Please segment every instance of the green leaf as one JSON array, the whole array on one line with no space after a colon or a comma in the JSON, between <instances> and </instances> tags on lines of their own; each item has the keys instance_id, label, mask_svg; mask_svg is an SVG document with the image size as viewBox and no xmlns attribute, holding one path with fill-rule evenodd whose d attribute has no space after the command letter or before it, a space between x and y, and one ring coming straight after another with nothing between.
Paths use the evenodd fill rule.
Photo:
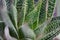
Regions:
<instances>
[{"instance_id":1,"label":"green leaf","mask_svg":"<svg viewBox=\"0 0 60 40\"><path fill-rule=\"evenodd\" d=\"M56 29L57 28L59 28L60 24L60 18L59 20L60 17L55 17L57 18L53 18L51 22L46 26L48 27L45 27L44 32L46 34Z\"/></svg>"},{"instance_id":2,"label":"green leaf","mask_svg":"<svg viewBox=\"0 0 60 40\"><path fill-rule=\"evenodd\" d=\"M30 24L33 25L34 22L37 21L38 15L39 14L42 3L42 0L39 0L38 4L37 5L34 10L29 13L26 17L26 21ZM31 27L32 28L33 30L33 27ZM36 28L34 28L34 29L35 29Z\"/></svg>"},{"instance_id":3,"label":"green leaf","mask_svg":"<svg viewBox=\"0 0 60 40\"><path fill-rule=\"evenodd\" d=\"M41 32L43 32L44 28L47 26L47 24L49 24L49 21L47 19L45 23L43 23L44 21L42 21L43 19L45 20L44 18L46 18L46 7L48 7L46 6L48 1L47 0L43 0L43 3L41 8L41 12L40 13L41 15L40 17L41 18L40 21L41 21L41 23L43 23L41 26L40 26L33 31L36 33L36 35L38 35L41 34ZM45 16L42 15L45 14ZM42 25L44 25L43 27ZM44 12L42 13L42 12ZM53 6L54 7L54 6ZM44 11L43 11L44 10ZM43 19L42 18L43 18ZM45 25L46 24L46 25ZM41 31L42 30L42 31Z\"/></svg>"},{"instance_id":4,"label":"green leaf","mask_svg":"<svg viewBox=\"0 0 60 40\"><path fill-rule=\"evenodd\" d=\"M16 6L19 17L18 15L19 18L21 13L22 15L21 11L22 12L23 1L25 0L19 0L19 2L18 0Z\"/></svg>"},{"instance_id":5,"label":"green leaf","mask_svg":"<svg viewBox=\"0 0 60 40\"><path fill-rule=\"evenodd\" d=\"M18 29L17 24L17 10L15 5L13 4L14 2L10 0L11 1L7 0L7 3L8 13L11 20L16 29Z\"/></svg>"},{"instance_id":6,"label":"green leaf","mask_svg":"<svg viewBox=\"0 0 60 40\"><path fill-rule=\"evenodd\" d=\"M19 28L18 33L20 38L22 39L26 38L35 39L36 35L35 35L33 30L29 28L28 24L24 23L26 24L24 24Z\"/></svg>"},{"instance_id":7,"label":"green leaf","mask_svg":"<svg viewBox=\"0 0 60 40\"><path fill-rule=\"evenodd\" d=\"M43 33L44 29L47 25L48 24L46 20L45 22L40 25L39 24L37 28L36 26L36 29L34 31L37 37L38 36L42 33Z\"/></svg>"},{"instance_id":8,"label":"green leaf","mask_svg":"<svg viewBox=\"0 0 60 40\"><path fill-rule=\"evenodd\" d=\"M40 39L38 40L54 40L52 39L60 33L60 28L55 29L57 30L52 31L44 36Z\"/></svg>"},{"instance_id":9,"label":"green leaf","mask_svg":"<svg viewBox=\"0 0 60 40\"><path fill-rule=\"evenodd\" d=\"M27 3L28 7L27 10L27 14L29 14L34 8L35 7L34 0L28 0L28 5Z\"/></svg>"},{"instance_id":10,"label":"green leaf","mask_svg":"<svg viewBox=\"0 0 60 40\"><path fill-rule=\"evenodd\" d=\"M46 8L47 0L43 0L41 7L40 13L39 16L39 22L40 24L44 22L46 19Z\"/></svg>"},{"instance_id":11,"label":"green leaf","mask_svg":"<svg viewBox=\"0 0 60 40\"><path fill-rule=\"evenodd\" d=\"M52 31L53 31L60 27L60 17L56 17L52 18L52 20L50 22L46 21L34 30L35 33L36 35L38 39L40 35L44 36Z\"/></svg>"},{"instance_id":12,"label":"green leaf","mask_svg":"<svg viewBox=\"0 0 60 40\"><path fill-rule=\"evenodd\" d=\"M23 4L23 1L25 0L19 0L16 5L17 11L17 16L18 24L18 28L21 24L22 26L23 15L24 15L23 12L22 8Z\"/></svg>"},{"instance_id":13,"label":"green leaf","mask_svg":"<svg viewBox=\"0 0 60 40\"><path fill-rule=\"evenodd\" d=\"M48 4L47 15L47 19L51 18L53 16L54 10L56 4L56 0L48 0Z\"/></svg>"},{"instance_id":14,"label":"green leaf","mask_svg":"<svg viewBox=\"0 0 60 40\"><path fill-rule=\"evenodd\" d=\"M37 27L35 26L37 29L38 25L39 25L43 24L44 26L43 22L44 23L46 19L46 8L47 0L42 0L42 3L39 14L38 13L37 23Z\"/></svg>"},{"instance_id":15,"label":"green leaf","mask_svg":"<svg viewBox=\"0 0 60 40\"><path fill-rule=\"evenodd\" d=\"M11 21L8 15L7 6L6 5L6 1L4 0L2 0L2 5L0 5L1 6L3 7L0 9L2 11L0 13L4 22L6 26L8 25L9 29L10 27L12 31L13 30L16 34L18 38L18 35L16 29L15 30L14 26Z\"/></svg>"},{"instance_id":16,"label":"green leaf","mask_svg":"<svg viewBox=\"0 0 60 40\"><path fill-rule=\"evenodd\" d=\"M17 2L17 6L18 16L19 21L18 19L18 26L22 24L22 23L25 19L25 18L29 13L30 12L34 9L34 0L20 0ZM25 16L25 17L24 18L24 16Z\"/></svg>"},{"instance_id":17,"label":"green leaf","mask_svg":"<svg viewBox=\"0 0 60 40\"><path fill-rule=\"evenodd\" d=\"M27 1L29 0L24 0L23 3L22 9L23 11L22 10L23 14L23 19L22 23L23 25L25 21L25 17L27 16L25 16L27 12L27 7L28 7L27 3L28 5Z\"/></svg>"},{"instance_id":18,"label":"green leaf","mask_svg":"<svg viewBox=\"0 0 60 40\"><path fill-rule=\"evenodd\" d=\"M51 40L57 35L60 33L60 17L56 17L54 18L53 18L49 24L48 23L47 27L45 27L42 35L45 36L40 39L42 40Z\"/></svg>"}]
</instances>

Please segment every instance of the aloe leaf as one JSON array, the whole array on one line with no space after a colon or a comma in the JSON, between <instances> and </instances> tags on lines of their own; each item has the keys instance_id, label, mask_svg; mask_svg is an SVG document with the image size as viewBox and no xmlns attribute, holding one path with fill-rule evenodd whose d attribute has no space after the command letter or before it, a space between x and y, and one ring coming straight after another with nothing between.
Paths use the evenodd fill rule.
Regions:
<instances>
[{"instance_id":1,"label":"aloe leaf","mask_svg":"<svg viewBox=\"0 0 60 40\"><path fill-rule=\"evenodd\" d=\"M0 13L4 22L6 23L4 24L9 26L9 29L10 27L12 31L13 30L16 34L18 36L16 29L15 30L14 26L11 21L8 15L7 6L6 7L6 2L7 1L4 0L0 1L1 2L3 3L1 4L0 7L2 6L1 10L0 8L1 12Z\"/></svg>"},{"instance_id":2,"label":"aloe leaf","mask_svg":"<svg viewBox=\"0 0 60 40\"><path fill-rule=\"evenodd\" d=\"M34 31L36 35L38 39L40 35L45 35L50 32L54 30L56 30L56 28L59 28L60 20L59 22L60 18L60 17L56 17L52 18L52 19L48 24L48 21L46 21L34 30ZM46 34L41 34L44 33Z\"/></svg>"},{"instance_id":3,"label":"aloe leaf","mask_svg":"<svg viewBox=\"0 0 60 40\"><path fill-rule=\"evenodd\" d=\"M48 4L47 15L47 19L51 18L53 16L54 10L56 6L56 0L48 0Z\"/></svg>"},{"instance_id":4,"label":"aloe leaf","mask_svg":"<svg viewBox=\"0 0 60 40\"><path fill-rule=\"evenodd\" d=\"M53 40L54 37L60 33L60 28L55 29L57 30L52 31L44 36L40 39L38 40Z\"/></svg>"},{"instance_id":5,"label":"aloe leaf","mask_svg":"<svg viewBox=\"0 0 60 40\"><path fill-rule=\"evenodd\" d=\"M17 24L17 11L16 7L13 3L16 1L14 0L15 1L9 0L5 1L7 2L8 13L11 20L14 26L18 29Z\"/></svg>"},{"instance_id":6,"label":"aloe leaf","mask_svg":"<svg viewBox=\"0 0 60 40\"><path fill-rule=\"evenodd\" d=\"M47 0L42 0L42 2L41 2L42 4L40 5L41 7L40 7L40 10L39 10L40 12L38 14L35 14L35 15L37 15L35 19L35 16L34 16L34 18L30 19L31 20L34 19L32 22L34 23L32 23L33 24L33 29L36 29L38 27L38 25L42 24L46 20L46 2L47 2ZM35 13L37 12L35 11ZM40 3L39 1L38 2ZM31 17L33 17L31 16ZM43 18L41 19L41 18ZM35 22L34 21L35 20ZM41 1L41 0L40 0ZM34 14L33 14L34 15ZM36 21L37 20L37 21Z\"/></svg>"},{"instance_id":7,"label":"aloe leaf","mask_svg":"<svg viewBox=\"0 0 60 40\"><path fill-rule=\"evenodd\" d=\"M40 24L44 22L46 19L46 8L47 0L43 0L41 7L40 13L39 16L39 22Z\"/></svg>"},{"instance_id":8,"label":"aloe leaf","mask_svg":"<svg viewBox=\"0 0 60 40\"><path fill-rule=\"evenodd\" d=\"M9 18L9 16L7 16L4 14L1 15L4 16L3 22L4 21L6 25L8 25L11 31L14 31L14 34L18 35L16 30L11 21ZM8 17L8 18L7 19L7 17Z\"/></svg>"},{"instance_id":9,"label":"aloe leaf","mask_svg":"<svg viewBox=\"0 0 60 40\"><path fill-rule=\"evenodd\" d=\"M36 35L37 36L41 34L46 26L47 26L47 21L45 21L45 22L38 26L34 31Z\"/></svg>"},{"instance_id":10,"label":"aloe leaf","mask_svg":"<svg viewBox=\"0 0 60 40\"><path fill-rule=\"evenodd\" d=\"M16 5L17 11L17 17L18 23L18 27L22 24L23 16L24 15L23 12L22 7L23 5L23 1L25 0L19 0Z\"/></svg>"},{"instance_id":11,"label":"aloe leaf","mask_svg":"<svg viewBox=\"0 0 60 40\"><path fill-rule=\"evenodd\" d=\"M37 22L37 28L39 24L40 26L46 19L46 8L47 0L42 0L42 3L40 11L38 15Z\"/></svg>"},{"instance_id":12,"label":"aloe leaf","mask_svg":"<svg viewBox=\"0 0 60 40\"><path fill-rule=\"evenodd\" d=\"M60 30L60 18L59 20L60 17L55 17L57 18L53 18L49 24L48 23L47 27L45 27L43 32L44 38L43 36L41 40L52 40L54 37L60 33L59 30L60 32L59 28ZM45 37L45 35L46 35L46 36Z\"/></svg>"},{"instance_id":13,"label":"aloe leaf","mask_svg":"<svg viewBox=\"0 0 60 40\"><path fill-rule=\"evenodd\" d=\"M44 26L39 28L39 27L38 28L37 27L35 31L37 33L37 35L42 32L40 30L43 30L44 29ZM45 7L45 9L43 7L45 6L43 5L42 9L44 9L46 14L46 7ZM46 3L49 2L46 0L46 2L45 1L43 2L45 5L46 6ZM43 20L43 19L40 19L40 20ZM45 23L45 24L48 24L48 23ZM43 14L42 12L41 14ZM48 20L47 22L49 22ZM40 21L43 22L43 21ZM42 10L44 12L44 11ZM46 15L45 16L46 17ZM40 32L38 33L38 32ZM44 2L45 2L45 3ZM44 17L43 18L44 18Z\"/></svg>"},{"instance_id":14,"label":"aloe leaf","mask_svg":"<svg viewBox=\"0 0 60 40\"><path fill-rule=\"evenodd\" d=\"M24 14L25 16L29 14L29 12L31 12L34 8L34 0L19 0L17 3L17 7L18 13L18 17L19 21L18 19L18 25L21 25L23 21L24 19L25 21ZM26 14L25 12L26 10ZM25 1L25 2L24 3L24 1ZM26 5L26 6L25 7L25 5ZM25 10L25 11L24 12L24 10Z\"/></svg>"},{"instance_id":15,"label":"aloe leaf","mask_svg":"<svg viewBox=\"0 0 60 40\"><path fill-rule=\"evenodd\" d=\"M46 8L47 0L42 0L42 3L39 14L38 13L37 21L34 23L33 23L33 27L37 27L35 28L35 30L38 26L39 25L43 24L46 19ZM37 22L37 23L36 23L36 22ZM35 26L34 25L35 24ZM37 24L37 26L36 25Z\"/></svg>"},{"instance_id":16,"label":"aloe leaf","mask_svg":"<svg viewBox=\"0 0 60 40\"><path fill-rule=\"evenodd\" d=\"M33 30L29 28L28 24L24 23L26 24L24 24L19 28L18 33L21 39L27 38L34 39L35 39L36 36Z\"/></svg>"},{"instance_id":17,"label":"aloe leaf","mask_svg":"<svg viewBox=\"0 0 60 40\"><path fill-rule=\"evenodd\" d=\"M34 8L35 7L34 0L30 0L26 1L28 2L27 6L28 4L27 14L26 15L30 13Z\"/></svg>"},{"instance_id":18,"label":"aloe leaf","mask_svg":"<svg viewBox=\"0 0 60 40\"><path fill-rule=\"evenodd\" d=\"M18 14L20 14L20 13L22 9L23 0L19 0L19 2L18 0L16 6Z\"/></svg>"},{"instance_id":19,"label":"aloe leaf","mask_svg":"<svg viewBox=\"0 0 60 40\"><path fill-rule=\"evenodd\" d=\"M29 24L33 24L36 20L37 21L38 14L39 14L42 2L42 0L39 0L38 4L33 11L32 11L26 16L26 20ZM32 29L34 28L32 27L31 27Z\"/></svg>"},{"instance_id":20,"label":"aloe leaf","mask_svg":"<svg viewBox=\"0 0 60 40\"><path fill-rule=\"evenodd\" d=\"M29 0L24 0L23 3L22 9L23 11L23 19L22 24L24 24L27 11L27 5L28 7L27 3L28 5L27 1Z\"/></svg>"},{"instance_id":21,"label":"aloe leaf","mask_svg":"<svg viewBox=\"0 0 60 40\"><path fill-rule=\"evenodd\" d=\"M45 34L50 32L54 30L60 26L60 18L59 20L60 17L56 17L58 18L53 18L52 20L47 26L44 30L44 32Z\"/></svg>"}]
</instances>

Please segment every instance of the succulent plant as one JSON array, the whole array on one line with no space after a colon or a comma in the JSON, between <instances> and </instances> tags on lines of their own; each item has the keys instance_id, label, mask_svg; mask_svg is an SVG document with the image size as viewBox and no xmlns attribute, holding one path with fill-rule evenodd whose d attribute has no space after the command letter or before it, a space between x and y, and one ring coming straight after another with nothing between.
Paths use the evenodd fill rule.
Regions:
<instances>
[{"instance_id":1,"label":"succulent plant","mask_svg":"<svg viewBox=\"0 0 60 40\"><path fill-rule=\"evenodd\" d=\"M3 32L4 30L3 34L4 32L4 38L6 38L6 40L54 40L52 39L60 33L60 17L51 17L55 15L52 15L56 12L54 11L56 7L56 0L38 0L37 2L34 0L0 0L0 24L2 28L3 26Z\"/></svg>"}]
</instances>

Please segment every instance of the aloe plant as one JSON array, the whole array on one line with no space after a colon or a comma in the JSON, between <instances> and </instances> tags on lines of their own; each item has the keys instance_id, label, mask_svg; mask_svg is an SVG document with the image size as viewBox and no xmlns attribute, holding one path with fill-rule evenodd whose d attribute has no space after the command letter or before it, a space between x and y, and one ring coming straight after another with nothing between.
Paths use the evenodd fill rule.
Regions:
<instances>
[{"instance_id":1,"label":"aloe plant","mask_svg":"<svg viewBox=\"0 0 60 40\"><path fill-rule=\"evenodd\" d=\"M54 12L56 5L56 0L38 0L36 4L34 0L0 0L0 23L1 27L5 27L3 28L4 30L4 35L6 39L7 40L53 40L54 37L60 33L60 26L59 28L60 24L60 17L52 17L55 11Z\"/></svg>"}]
</instances>

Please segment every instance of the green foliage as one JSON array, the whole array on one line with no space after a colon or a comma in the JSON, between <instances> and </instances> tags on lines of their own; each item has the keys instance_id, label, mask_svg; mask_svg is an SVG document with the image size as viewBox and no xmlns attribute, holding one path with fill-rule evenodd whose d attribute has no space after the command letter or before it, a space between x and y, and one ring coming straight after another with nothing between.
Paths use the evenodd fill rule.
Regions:
<instances>
[{"instance_id":1,"label":"green foliage","mask_svg":"<svg viewBox=\"0 0 60 40\"><path fill-rule=\"evenodd\" d=\"M42 38L38 38L41 40L51 40L60 33L60 17L56 17L52 18L52 19L49 24L48 23L46 27L45 28L45 24L43 28L43 24L38 28L35 30L34 31L37 36L39 35L43 35Z\"/></svg>"},{"instance_id":2,"label":"green foliage","mask_svg":"<svg viewBox=\"0 0 60 40\"><path fill-rule=\"evenodd\" d=\"M3 25L0 24L1 27L5 26L4 27L8 26L11 39L13 37L17 39L18 40L51 40L57 35L60 33L60 17L56 17L52 18L54 12L56 1L57 0L38 0L37 4L34 3L34 0L1 0L0 3L1 4L0 7L0 22L3 22Z\"/></svg>"},{"instance_id":3,"label":"green foliage","mask_svg":"<svg viewBox=\"0 0 60 40\"><path fill-rule=\"evenodd\" d=\"M60 28L55 29L57 30L52 31L44 36L40 39L38 40L54 40L52 39L60 33Z\"/></svg>"},{"instance_id":4,"label":"green foliage","mask_svg":"<svg viewBox=\"0 0 60 40\"><path fill-rule=\"evenodd\" d=\"M47 20L49 17L50 19L53 14L51 13L53 13L56 2L56 0L48 0L48 7L47 16Z\"/></svg>"},{"instance_id":5,"label":"green foliage","mask_svg":"<svg viewBox=\"0 0 60 40\"><path fill-rule=\"evenodd\" d=\"M25 24L21 26L18 31L19 33L20 39L28 38L33 39L35 38L35 34L34 33L32 30L32 29L29 28L28 24Z\"/></svg>"},{"instance_id":6,"label":"green foliage","mask_svg":"<svg viewBox=\"0 0 60 40\"><path fill-rule=\"evenodd\" d=\"M40 24L44 22L46 19L46 6L47 0L43 0L43 3L42 3L40 12L39 17L39 22Z\"/></svg>"}]
</instances>

